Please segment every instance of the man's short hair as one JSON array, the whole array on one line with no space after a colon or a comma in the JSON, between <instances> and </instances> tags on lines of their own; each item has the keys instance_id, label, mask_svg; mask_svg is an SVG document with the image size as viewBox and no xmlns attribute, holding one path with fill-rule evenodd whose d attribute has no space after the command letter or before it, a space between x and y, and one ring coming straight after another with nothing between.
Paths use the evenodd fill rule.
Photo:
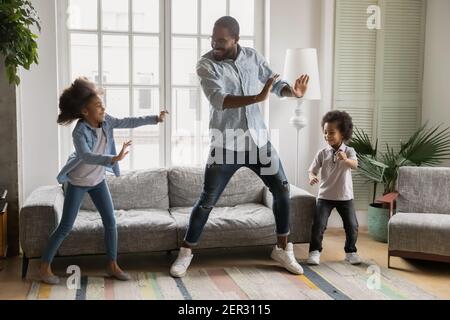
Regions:
<instances>
[{"instance_id":1,"label":"man's short hair","mask_svg":"<svg viewBox=\"0 0 450 320\"><path fill-rule=\"evenodd\" d=\"M224 16L220 18L215 22L214 27L222 27L226 28L229 31L230 35L236 38L239 37L240 32L240 28L239 24L236 19L230 16Z\"/></svg>"}]
</instances>

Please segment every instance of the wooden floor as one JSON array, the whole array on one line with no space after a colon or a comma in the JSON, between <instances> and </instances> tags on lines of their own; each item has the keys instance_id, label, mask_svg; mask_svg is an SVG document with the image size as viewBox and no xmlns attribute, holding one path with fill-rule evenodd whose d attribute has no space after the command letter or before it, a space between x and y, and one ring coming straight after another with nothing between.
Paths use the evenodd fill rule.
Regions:
<instances>
[{"instance_id":1,"label":"wooden floor","mask_svg":"<svg viewBox=\"0 0 450 320\"><path fill-rule=\"evenodd\" d=\"M442 263L412 260L393 257L391 261L391 266L395 272L414 283L426 291L442 299L450 299L450 265ZM215 267L274 264L268 257L271 249L270 247L254 247L252 248L218 249L202 250L197 252L192 263L192 268ZM29 280L22 281L20 277L21 267L21 258L15 257L0 262L4 268L0 273L0 300L9 299L25 299L31 284ZM170 264L176 257L176 251L170 255L163 253L123 255L119 257L120 264L127 271L149 270L156 271L168 271ZM57 258L53 264L54 272L63 277L68 265L79 265L83 271L92 274L103 274L104 257L99 256L83 257ZM362 258L374 260L380 266L387 267L387 244L374 241L368 235L366 230L361 230L357 245L358 251ZM345 254L343 249L345 238L343 230L337 229L329 229L326 233L321 261L331 261L342 260ZM295 248L296 257L302 261L307 258L308 244L297 244ZM29 271L29 278L36 278L38 260L31 260Z\"/></svg>"}]
</instances>

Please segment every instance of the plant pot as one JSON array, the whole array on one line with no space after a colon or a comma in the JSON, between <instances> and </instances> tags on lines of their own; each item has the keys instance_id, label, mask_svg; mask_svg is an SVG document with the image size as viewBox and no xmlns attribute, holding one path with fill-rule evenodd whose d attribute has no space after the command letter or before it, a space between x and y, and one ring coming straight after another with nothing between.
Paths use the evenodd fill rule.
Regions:
<instances>
[{"instance_id":1,"label":"plant pot","mask_svg":"<svg viewBox=\"0 0 450 320\"><path fill-rule=\"evenodd\" d=\"M389 208L384 208L382 204L377 203L373 203L369 205L368 212L368 231L370 236L375 240L381 242L387 243L388 235Z\"/></svg>"}]
</instances>

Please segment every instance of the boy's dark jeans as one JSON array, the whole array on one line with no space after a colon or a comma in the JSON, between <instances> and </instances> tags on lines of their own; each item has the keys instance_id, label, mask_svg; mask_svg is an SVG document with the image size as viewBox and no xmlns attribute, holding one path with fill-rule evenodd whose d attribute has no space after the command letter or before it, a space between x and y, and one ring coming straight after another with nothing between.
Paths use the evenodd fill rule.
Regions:
<instances>
[{"instance_id":1,"label":"boy's dark jeans","mask_svg":"<svg viewBox=\"0 0 450 320\"><path fill-rule=\"evenodd\" d=\"M358 223L354 206L353 200L343 201L335 201L333 200L317 199L317 208L312 228L311 239L309 252L317 250L321 253L322 247L323 236L326 229L329 217L333 209L336 208L343 221L343 223L346 235L346 240L344 249L346 253L357 252L356 244L358 233Z\"/></svg>"}]
</instances>

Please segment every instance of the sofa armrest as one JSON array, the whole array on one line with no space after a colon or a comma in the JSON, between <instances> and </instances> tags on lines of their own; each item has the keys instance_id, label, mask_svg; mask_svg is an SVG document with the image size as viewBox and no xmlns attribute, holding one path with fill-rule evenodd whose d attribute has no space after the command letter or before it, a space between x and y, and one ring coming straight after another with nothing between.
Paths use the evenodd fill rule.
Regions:
<instances>
[{"instance_id":1,"label":"sofa armrest","mask_svg":"<svg viewBox=\"0 0 450 320\"><path fill-rule=\"evenodd\" d=\"M310 239L311 229L316 209L316 197L306 191L291 184L290 187L290 198L291 224L289 241L296 243L309 243ZM263 204L272 209L273 196L267 187L265 187L264 192Z\"/></svg>"},{"instance_id":2,"label":"sofa armrest","mask_svg":"<svg viewBox=\"0 0 450 320\"><path fill-rule=\"evenodd\" d=\"M388 204L390 209L389 213L389 217L392 217L395 206L396 199L398 198L399 194L398 192L392 192L376 199L375 202Z\"/></svg>"},{"instance_id":3,"label":"sofa armrest","mask_svg":"<svg viewBox=\"0 0 450 320\"><path fill-rule=\"evenodd\" d=\"M64 196L61 186L43 186L35 190L29 195L20 211L19 230L20 228L20 240L23 252L28 257L39 257L47 243L49 235L58 225L62 215Z\"/></svg>"}]
</instances>

